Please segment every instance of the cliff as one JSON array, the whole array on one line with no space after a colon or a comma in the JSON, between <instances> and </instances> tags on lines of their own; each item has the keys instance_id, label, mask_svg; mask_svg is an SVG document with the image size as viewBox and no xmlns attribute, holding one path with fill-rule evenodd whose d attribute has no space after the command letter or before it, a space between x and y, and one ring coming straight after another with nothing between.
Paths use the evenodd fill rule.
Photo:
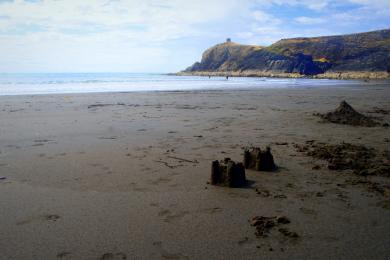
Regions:
<instances>
[{"instance_id":1,"label":"cliff","mask_svg":"<svg viewBox=\"0 0 390 260\"><path fill-rule=\"evenodd\" d=\"M244 75L250 72L258 75L263 74L289 74L305 76L309 75L321 77L320 74L335 75L350 75L350 77L365 77L361 75L371 75L388 78L390 70L390 29L363 33L346 35L306 38L301 38L283 39L267 47L247 45L243 45L228 41L210 48L203 53L201 62L197 62L190 67L183 71L183 73L196 74L211 72L218 74L222 74L232 72Z\"/></svg>"}]
</instances>

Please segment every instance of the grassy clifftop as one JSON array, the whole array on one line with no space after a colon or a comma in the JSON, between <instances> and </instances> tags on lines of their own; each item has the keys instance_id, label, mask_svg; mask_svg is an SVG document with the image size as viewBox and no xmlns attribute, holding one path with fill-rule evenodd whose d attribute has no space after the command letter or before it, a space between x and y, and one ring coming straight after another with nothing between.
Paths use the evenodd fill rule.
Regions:
<instances>
[{"instance_id":1,"label":"grassy clifftop","mask_svg":"<svg viewBox=\"0 0 390 260\"><path fill-rule=\"evenodd\" d=\"M346 35L306 38L301 38L283 39L267 47L248 45L243 45L231 42L222 43L210 48L203 53L201 62L198 62L185 70L185 72L194 72L205 71L216 72L239 71L253 70L266 72L285 73L297 73L303 75L313 75L322 74L326 72L390 72L390 29L363 33Z\"/></svg>"}]
</instances>

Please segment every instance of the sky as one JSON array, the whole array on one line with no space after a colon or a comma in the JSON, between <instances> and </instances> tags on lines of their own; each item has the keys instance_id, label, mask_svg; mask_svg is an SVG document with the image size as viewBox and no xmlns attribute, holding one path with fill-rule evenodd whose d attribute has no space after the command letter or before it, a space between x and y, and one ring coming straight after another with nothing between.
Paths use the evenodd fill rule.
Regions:
<instances>
[{"instance_id":1,"label":"sky","mask_svg":"<svg viewBox=\"0 0 390 260\"><path fill-rule=\"evenodd\" d=\"M344 34L390 28L390 0L208 0L18 0L0 0L0 72L10 73L19 72L176 72L184 69L200 59L204 50L229 38L238 43L268 46L281 38L304 37Z\"/></svg>"}]
</instances>

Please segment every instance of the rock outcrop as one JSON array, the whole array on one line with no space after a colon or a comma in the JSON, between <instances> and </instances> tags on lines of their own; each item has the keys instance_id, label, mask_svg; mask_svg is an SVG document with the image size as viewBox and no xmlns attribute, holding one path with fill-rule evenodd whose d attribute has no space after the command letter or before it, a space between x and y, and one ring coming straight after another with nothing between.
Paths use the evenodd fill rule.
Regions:
<instances>
[{"instance_id":1,"label":"rock outcrop","mask_svg":"<svg viewBox=\"0 0 390 260\"><path fill-rule=\"evenodd\" d=\"M335 73L356 72L379 72L388 75L390 71L390 29L356 34L335 36L304 38L283 39L267 47L251 45L243 45L228 41L210 48L203 53L201 62L197 62L193 65L185 70L184 73L208 72L234 72L255 71L258 73L265 73L269 72L276 73L296 73L302 75L315 75L322 74L326 72Z\"/></svg>"}]
</instances>

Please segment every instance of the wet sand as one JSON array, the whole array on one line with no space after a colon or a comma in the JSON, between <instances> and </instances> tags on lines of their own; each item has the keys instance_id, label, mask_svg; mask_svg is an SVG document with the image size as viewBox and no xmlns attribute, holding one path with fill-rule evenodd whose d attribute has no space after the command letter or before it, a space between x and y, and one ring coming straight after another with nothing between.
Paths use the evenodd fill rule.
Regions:
<instances>
[{"instance_id":1,"label":"wet sand","mask_svg":"<svg viewBox=\"0 0 390 260\"><path fill-rule=\"evenodd\" d=\"M342 142L364 145L382 151L390 148L390 130L387 126L359 127L321 122L313 113L325 113L334 109L344 99L361 113L377 117L382 122L390 123L390 104L390 84L367 84L361 86L312 89L269 89L230 91L165 92L8 96L0 96L0 259L227 259L330 259L387 259L390 255L390 202L388 189L381 193L369 188L362 180L374 181L385 186L390 184L389 178L378 176L360 177L348 171L332 171L326 168L326 162L309 157L295 149L295 145L311 140L335 144ZM250 145L263 146L270 144L275 161L279 168L277 172L258 172L247 170L248 188L231 188L209 186L211 161L227 157L242 161L243 147ZM289 230L298 234L298 238L288 236L277 228L271 229L266 237L257 237L250 221L255 216L285 216L292 222L284 226Z\"/></svg>"}]
</instances>

